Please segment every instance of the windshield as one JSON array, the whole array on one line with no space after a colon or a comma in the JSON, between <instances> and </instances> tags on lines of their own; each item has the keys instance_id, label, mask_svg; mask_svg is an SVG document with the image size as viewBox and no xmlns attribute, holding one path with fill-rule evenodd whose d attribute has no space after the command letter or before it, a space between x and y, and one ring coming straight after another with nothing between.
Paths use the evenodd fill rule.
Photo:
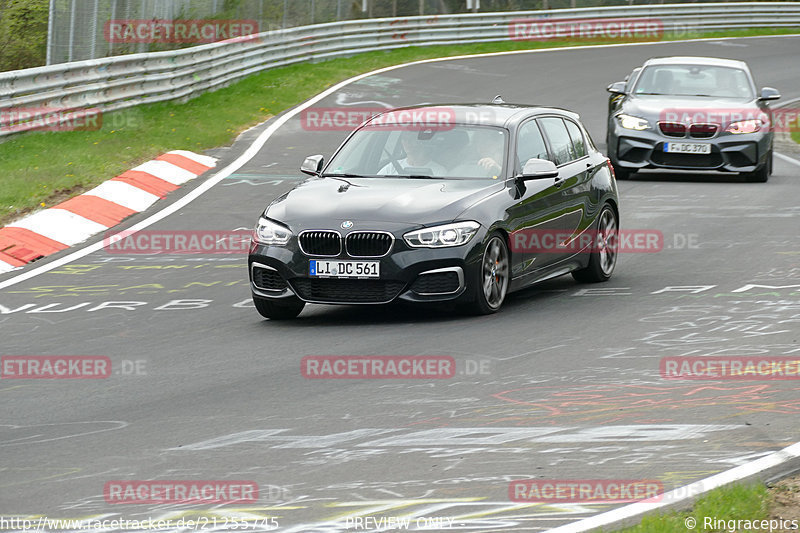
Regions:
<instances>
[{"instance_id":1,"label":"windshield","mask_svg":"<svg viewBox=\"0 0 800 533\"><path fill-rule=\"evenodd\" d=\"M637 95L649 95L706 96L728 98L753 98L754 94L748 75L744 70L736 68L704 65L654 65L644 68L637 81L633 93Z\"/></svg>"},{"instance_id":2,"label":"windshield","mask_svg":"<svg viewBox=\"0 0 800 533\"><path fill-rule=\"evenodd\" d=\"M368 126L356 132L332 159L325 172L325 176L345 176L434 178L457 179L496 179L503 175L507 136L506 130L500 128L469 125L449 125L445 128L421 129L394 124L390 126Z\"/></svg>"}]
</instances>

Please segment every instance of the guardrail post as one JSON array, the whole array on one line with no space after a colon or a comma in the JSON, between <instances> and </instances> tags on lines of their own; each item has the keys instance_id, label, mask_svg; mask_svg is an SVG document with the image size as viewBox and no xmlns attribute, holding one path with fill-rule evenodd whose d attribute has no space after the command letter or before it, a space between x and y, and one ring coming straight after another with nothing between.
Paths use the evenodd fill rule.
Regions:
<instances>
[{"instance_id":1,"label":"guardrail post","mask_svg":"<svg viewBox=\"0 0 800 533\"><path fill-rule=\"evenodd\" d=\"M49 0L49 7L48 32L46 54L46 65L51 65L53 60L53 49L54 43L53 36L54 30L55 8L55 0Z\"/></svg>"}]
</instances>

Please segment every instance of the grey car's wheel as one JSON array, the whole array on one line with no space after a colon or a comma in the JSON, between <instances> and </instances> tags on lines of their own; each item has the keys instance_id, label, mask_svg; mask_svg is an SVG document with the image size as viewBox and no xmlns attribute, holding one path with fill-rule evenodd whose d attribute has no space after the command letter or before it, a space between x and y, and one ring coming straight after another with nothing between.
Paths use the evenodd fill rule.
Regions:
<instances>
[{"instance_id":1,"label":"grey car's wheel","mask_svg":"<svg viewBox=\"0 0 800 533\"><path fill-rule=\"evenodd\" d=\"M304 308L306 303L295 297L284 298L277 300L261 298L254 295L253 300L257 311L265 318L273 320L283 320L296 318Z\"/></svg>"},{"instance_id":2,"label":"grey car's wheel","mask_svg":"<svg viewBox=\"0 0 800 533\"><path fill-rule=\"evenodd\" d=\"M610 278L615 268L619 249L619 240L618 236L619 228L616 212L609 204L605 204L598 217L597 228L590 254L590 259L586 267L572 272L573 278L579 282L604 282Z\"/></svg>"},{"instance_id":3,"label":"grey car's wheel","mask_svg":"<svg viewBox=\"0 0 800 533\"><path fill-rule=\"evenodd\" d=\"M490 236L484 246L477 277L474 284L474 298L471 309L476 314L490 314L499 310L503 303L507 292L510 275L510 264L508 247L504 238L501 234L495 233Z\"/></svg>"},{"instance_id":4,"label":"grey car's wheel","mask_svg":"<svg viewBox=\"0 0 800 533\"><path fill-rule=\"evenodd\" d=\"M769 177L772 173L772 168L773 152L771 148L764 164L755 171L744 175L746 181L751 182L758 182L763 183L768 181Z\"/></svg>"}]
</instances>

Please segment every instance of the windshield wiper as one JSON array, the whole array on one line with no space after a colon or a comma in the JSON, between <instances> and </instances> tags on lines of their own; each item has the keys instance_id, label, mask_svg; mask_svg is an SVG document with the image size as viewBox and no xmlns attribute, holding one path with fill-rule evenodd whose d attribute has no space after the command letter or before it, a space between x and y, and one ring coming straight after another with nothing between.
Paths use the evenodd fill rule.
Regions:
<instances>
[{"instance_id":1,"label":"windshield wiper","mask_svg":"<svg viewBox=\"0 0 800 533\"><path fill-rule=\"evenodd\" d=\"M438 177L430 175L425 175L414 174L410 175L399 175L399 177L407 178L412 179L443 179L440 177Z\"/></svg>"},{"instance_id":2,"label":"windshield wiper","mask_svg":"<svg viewBox=\"0 0 800 533\"><path fill-rule=\"evenodd\" d=\"M369 176L360 174L350 173L331 173L327 174L323 174L322 177L343 178L356 178L375 177L373 176Z\"/></svg>"}]
</instances>

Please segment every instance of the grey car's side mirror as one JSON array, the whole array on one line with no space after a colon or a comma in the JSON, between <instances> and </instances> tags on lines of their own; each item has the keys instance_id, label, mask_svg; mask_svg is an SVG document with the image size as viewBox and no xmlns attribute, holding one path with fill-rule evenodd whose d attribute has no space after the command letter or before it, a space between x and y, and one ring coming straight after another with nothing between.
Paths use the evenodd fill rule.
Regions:
<instances>
[{"instance_id":1,"label":"grey car's side mirror","mask_svg":"<svg viewBox=\"0 0 800 533\"><path fill-rule=\"evenodd\" d=\"M778 100L781 96L778 90L774 88L770 87L762 87L760 96L759 100L765 101L772 100Z\"/></svg>"},{"instance_id":2,"label":"grey car's side mirror","mask_svg":"<svg viewBox=\"0 0 800 533\"><path fill-rule=\"evenodd\" d=\"M523 168L522 175L523 180L550 178L554 178L558 176L558 170L556 166L552 161L534 158L527 160Z\"/></svg>"},{"instance_id":3,"label":"grey car's side mirror","mask_svg":"<svg viewBox=\"0 0 800 533\"><path fill-rule=\"evenodd\" d=\"M619 81L611 84L607 87L607 91L611 93L618 94L625 94L626 81Z\"/></svg>"},{"instance_id":4,"label":"grey car's side mirror","mask_svg":"<svg viewBox=\"0 0 800 533\"><path fill-rule=\"evenodd\" d=\"M324 166L324 155L312 155L314 156L309 156L305 159L300 168L301 172L310 175L315 176L319 176Z\"/></svg>"}]
</instances>

